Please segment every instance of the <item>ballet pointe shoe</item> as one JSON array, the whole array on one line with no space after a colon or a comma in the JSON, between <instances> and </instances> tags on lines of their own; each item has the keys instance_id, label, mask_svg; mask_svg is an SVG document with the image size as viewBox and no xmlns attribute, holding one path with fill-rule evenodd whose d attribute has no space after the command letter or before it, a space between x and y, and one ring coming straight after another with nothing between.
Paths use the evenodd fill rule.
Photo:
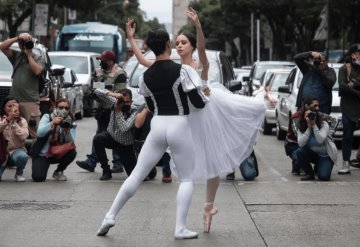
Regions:
<instances>
[{"instance_id":1,"label":"ballet pointe shoe","mask_svg":"<svg viewBox=\"0 0 360 247\"><path fill-rule=\"evenodd\" d=\"M212 217L214 215L218 212L218 209L215 207L214 207L213 203L205 203L204 209L204 213L203 217L204 221L204 232L209 234L211 225Z\"/></svg>"},{"instance_id":2,"label":"ballet pointe shoe","mask_svg":"<svg viewBox=\"0 0 360 247\"><path fill-rule=\"evenodd\" d=\"M97 236L105 236L107 234L111 227L113 227L115 224L115 220L110 218L107 218L105 217L99 229L98 228Z\"/></svg>"},{"instance_id":3,"label":"ballet pointe shoe","mask_svg":"<svg viewBox=\"0 0 360 247\"><path fill-rule=\"evenodd\" d=\"M196 232L191 231L185 228L184 228L180 230L176 230L175 234L175 238L176 240L183 239L192 239L197 238L199 234Z\"/></svg>"}]
</instances>

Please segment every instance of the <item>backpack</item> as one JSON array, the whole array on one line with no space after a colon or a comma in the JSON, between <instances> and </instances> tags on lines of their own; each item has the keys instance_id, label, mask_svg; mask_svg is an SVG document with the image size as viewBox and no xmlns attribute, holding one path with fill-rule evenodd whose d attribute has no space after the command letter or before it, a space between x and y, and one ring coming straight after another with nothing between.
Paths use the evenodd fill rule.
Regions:
<instances>
[{"instance_id":1,"label":"backpack","mask_svg":"<svg viewBox=\"0 0 360 247\"><path fill-rule=\"evenodd\" d=\"M254 151L253 150L249 157L244 160L240 165L240 171L242 175L245 180L253 180L259 175L258 164Z\"/></svg>"},{"instance_id":2,"label":"backpack","mask_svg":"<svg viewBox=\"0 0 360 247\"><path fill-rule=\"evenodd\" d=\"M29 153L30 157L35 158L39 156L39 154L47 141L51 133L51 129L45 136L41 137L37 137L35 141L32 145ZM48 113L49 117L49 121L52 121L50 113L49 115Z\"/></svg>"}]
</instances>

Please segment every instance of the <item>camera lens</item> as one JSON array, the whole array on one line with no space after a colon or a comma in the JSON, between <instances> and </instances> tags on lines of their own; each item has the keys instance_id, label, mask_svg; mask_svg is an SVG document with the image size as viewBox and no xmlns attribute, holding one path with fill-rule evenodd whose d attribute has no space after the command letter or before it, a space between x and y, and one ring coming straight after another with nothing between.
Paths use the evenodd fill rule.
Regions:
<instances>
[{"instance_id":1,"label":"camera lens","mask_svg":"<svg viewBox=\"0 0 360 247\"><path fill-rule=\"evenodd\" d=\"M316 117L316 113L312 112L309 112L307 116L309 119L313 121L313 119L314 121Z\"/></svg>"},{"instance_id":2,"label":"camera lens","mask_svg":"<svg viewBox=\"0 0 360 247\"><path fill-rule=\"evenodd\" d=\"M27 41L27 43L26 41L24 45L25 49L33 49L34 45L34 42L32 41Z\"/></svg>"},{"instance_id":3,"label":"camera lens","mask_svg":"<svg viewBox=\"0 0 360 247\"><path fill-rule=\"evenodd\" d=\"M315 59L317 60L314 60L313 64L317 66L320 65L321 61L319 59Z\"/></svg>"}]
</instances>

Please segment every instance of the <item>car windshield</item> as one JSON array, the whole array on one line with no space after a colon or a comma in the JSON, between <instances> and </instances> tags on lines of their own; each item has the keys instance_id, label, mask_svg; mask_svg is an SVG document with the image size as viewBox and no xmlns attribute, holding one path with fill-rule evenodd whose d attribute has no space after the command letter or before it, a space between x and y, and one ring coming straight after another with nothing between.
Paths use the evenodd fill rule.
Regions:
<instances>
[{"instance_id":1,"label":"car windshield","mask_svg":"<svg viewBox=\"0 0 360 247\"><path fill-rule=\"evenodd\" d=\"M290 68L294 66L295 65L290 64L259 64L255 69L255 79L260 80L263 75L266 71L268 69L273 69Z\"/></svg>"},{"instance_id":2,"label":"car windshield","mask_svg":"<svg viewBox=\"0 0 360 247\"><path fill-rule=\"evenodd\" d=\"M274 78L272 82L271 90L270 91L274 92L278 92L278 88L281 86L285 85L286 80L289 74L290 73L276 73L274 76Z\"/></svg>"},{"instance_id":3,"label":"car windshield","mask_svg":"<svg viewBox=\"0 0 360 247\"><path fill-rule=\"evenodd\" d=\"M88 61L86 57L78 56L70 56L66 55L66 56L53 55L49 55L51 60L51 63L61 65L72 69L78 74L87 74L89 73L88 68Z\"/></svg>"},{"instance_id":4,"label":"car windshield","mask_svg":"<svg viewBox=\"0 0 360 247\"><path fill-rule=\"evenodd\" d=\"M89 51L98 53L102 53L105 50L112 50L114 46L115 38L114 40L114 35L109 34L91 33L73 33L69 34L63 34L61 42L62 50L67 51Z\"/></svg>"}]
</instances>

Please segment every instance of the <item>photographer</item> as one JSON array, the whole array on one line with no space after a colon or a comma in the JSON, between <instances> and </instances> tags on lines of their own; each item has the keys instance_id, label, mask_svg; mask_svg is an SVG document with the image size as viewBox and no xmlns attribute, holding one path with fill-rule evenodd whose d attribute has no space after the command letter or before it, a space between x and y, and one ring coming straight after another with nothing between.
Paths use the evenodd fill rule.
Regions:
<instances>
[{"instance_id":1,"label":"photographer","mask_svg":"<svg viewBox=\"0 0 360 247\"><path fill-rule=\"evenodd\" d=\"M96 81L105 83L105 88L110 91L119 90L125 88L126 84L126 73L119 65L115 63L116 59L115 54L111 51L105 51L96 59L100 61L100 67L96 69ZM97 107L95 117L97 121L97 129L95 135L107 129L110 118L111 108L113 105L112 101L109 103L105 101L101 100L97 100ZM94 147L92 147L91 154L87 154L87 159L82 161L79 160L75 162L81 168L91 172L94 172L98 159L96 155ZM121 165L119 154L116 153L116 150L113 150L112 155L113 153L113 165L112 172L122 172L123 170L122 163ZM96 100L96 95L92 94L95 98Z\"/></svg>"},{"instance_id":2,"label":"photographer","mask_svg":"<svg viewBox=\"0 0 360 247\"><path fill-rule=\"evenodd\" d=\"M297 132L297 136L299 148L297 151L297 157L306 174L305 176L300 179L303 181L315 179L315 172L319 179L319 180L326 181L330 180L330 178L333 166L337 159L337 150L335 144L329 136L330 133L329 124L324 120L319 112L320 107L318 99L314 97L307 97L304 102L304 111L302 111L299 123L299 128ZM311 163L315 165L315 170L312 168Z\"/></svg>"},{"instance_id":3,"label":"photographer","mask_svg":"<svg viewBox=\"0 0 360 247\"><path fill-rule=\"evenodd\" d=\"M130 175L136 164L136 157L133 149L134 139L134 126L137 113L137 109L132 106L132 92L128 89L123 89L118 92L120 93L114 93L105 89L96 89L95 93L103 102L113 102L113 107L111 111L110 120L107 130L96 134L93 139L93 145L97 156L103 170L103 173L99 180L109 180L112 178L112 174L105 151L106 148L114 150L119 154L127 175Z\"/></svg>"},{"instance_id":4,"label":"photographer","mask_svg":"<svg viewBox=\"0 0 360 247\"><path fill-rule=\"evenodd\" d=\"M68 100L63 98L56 101L55 108L52 113L43 115L40 121L37 133L38 138L45 138L46 140L39 154L35 157L33 157L32 166L32 177L35 182L42 182L46 180L48 169L51 164L59 164L53 175L53 179L60 181L66 181L67 177L63 173L67 167L75 158L77 154L75 149L68 150L61 158L56 158L54 154L50 150L51 144L56 143L63 144L73 142L75 141L75 132L76 126L73 122L73 117L70 111L70 104Z\"/></svg>"},{"instance_id":5,"label":"photographer","mask_svg":"<svg viewBox=\"0 0 360 247\"><path fill-rule=\"evenodd\" d=\"M317 52L306 52L298 54L294 57L294 61L299 68L303 75L303 78L300 85L296 102L296 106L299 110L301 108L303 100L307 97L311 96L315 96L319 100L320 104L320 112L330 114L331 110L332 100L332 89L336 81L336 75L335 70L327 65L327 59L325 54Z\"/></svg>"},{"instance_id":6,"label":"photographer","mask_svg":"<svg viewBox=\"0 0 360 247\"><path fill-rule=\"evenodd\" d=\"M1 109L0 122L0 135L4 135L3 136L7 143L7 147L6 151L8 154L8 161L9 165L16 165L16 170L15 179L19 182L25 181L25 177L23 175L23 171L26 165L28 160L28 156L26 150L24 141L27 137L29 133L28 130L28 126L27 122L24 118L20 117L19 110L19 101L16 99L11 97L7 97L4 102ZM0 181L6 165L6 162L5 164L0 164Z\"/></svg>"},{"instance_id":7,"label":"photographer","mask_svg":"<svg viewBox=\"0 0 360 247\"><path fill-rule=\"evenodd\" d=\"M13 66L12 85L10 92L10 96L19 100L20 104L20 112L29 124L29 130L30 134L33 139L36 137L36 129L41 115L40 110L39 82L39 78L45 67L45 60L40 56L32 53L32 50L34 43L31 35L27 33L21 33L19 36L6 40L0 44L0 48L2 51L8 58ZM11 45L17 41L19 44L20 52L10 49ZM30 121L31 116L35 120Z\"/></svg>"},{"instance_id":8,"label":"photographer","mask_svg":"<svg viewBox=\"0 0 360 247\"><path fill-rule=\"evenodd\" d=\"M348 58L348 62L339 69L339 85L340 105L342 113L343 133L342 150L343 162L341 167L338 172L340 174L350 174L350 168L349 164L355 167L360 168L359 162L360 158L360 149L358 152L354 160L350 161L352 144L353 140L354 132L358 126L360 117L360 44L354 44L349 48Z\"/></svg>"}]
</instances>

